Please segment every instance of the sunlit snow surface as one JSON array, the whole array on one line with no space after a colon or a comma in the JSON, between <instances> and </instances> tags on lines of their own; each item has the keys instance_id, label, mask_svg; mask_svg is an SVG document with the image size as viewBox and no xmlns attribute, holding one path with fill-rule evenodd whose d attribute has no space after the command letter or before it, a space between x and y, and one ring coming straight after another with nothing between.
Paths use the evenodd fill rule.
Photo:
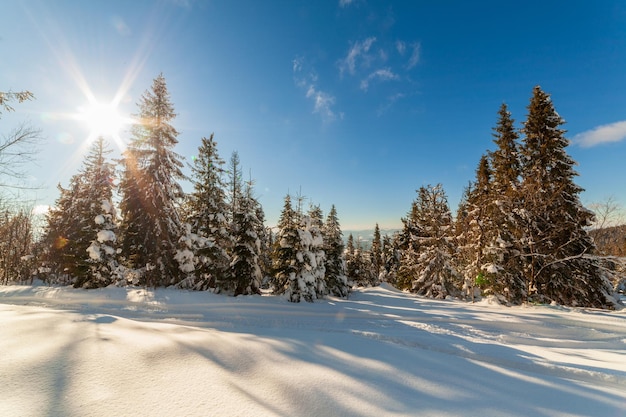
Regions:
<instances>
[{"instance_id":1,"label":"sunlit snow surface","mask_svg":"<svg viewBox=\"0 0 626 417\"><path fill-rule=\"evenodd\" d=\"M204 292L111 288L89 291L64 288L0 286L0 416L454 416L626 416L626 310L615 312L545 306L507 308L483 302L474 305L455 301L433 301L384 287L353 291L349 300L330 299L313 303L292 304L281 298L269 296L227 297Z\"/></svg>"}]
</instances>

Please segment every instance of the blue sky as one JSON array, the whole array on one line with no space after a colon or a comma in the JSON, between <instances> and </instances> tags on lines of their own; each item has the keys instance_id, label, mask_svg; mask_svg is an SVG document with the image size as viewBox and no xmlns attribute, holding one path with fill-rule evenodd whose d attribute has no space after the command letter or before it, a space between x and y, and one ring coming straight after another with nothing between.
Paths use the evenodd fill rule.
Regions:
<instances>
[{"instance_id":1,"label":"blue sky","mask_svg":"<svg viewBox=\"0 0 626 417\"><path fill-rule=\"evenodd\" d=\"M214 133L221 156L226 160L237 149L246 175L251 174L270 225L276 223L286 193L301 194L326 212L335 203L343 228L398 227L421 185L442 183L454 213L464 187L472 180L480 155L493 148L492 133L500 103L507 103L518 125L525 119L528 101L535 84L550 93L573 143L568 150L578 164L578 183L587 190L580 198L587 205L612 197L625 206L626 106L626 4L622 1L407 1L388 2L365 0L299 1L72 1L5 1L0 7L4 22L0 31L0 90L32 90L37 100L15 106L17 111L1 116L0 133L5 134L24 119L41 129L45 139L37 165L30 169L31 183L43 187L35 193L39 204L52 204L57 197L56 183L66 186L70 177L79 170L91 128L74 116L92 100L108 103L117 98L121 115L134 113L140 97L159 73L164 73L178 117L173 123L180 133L177 151L191 162L202 137Z\"/></svg>"}]
</instances>

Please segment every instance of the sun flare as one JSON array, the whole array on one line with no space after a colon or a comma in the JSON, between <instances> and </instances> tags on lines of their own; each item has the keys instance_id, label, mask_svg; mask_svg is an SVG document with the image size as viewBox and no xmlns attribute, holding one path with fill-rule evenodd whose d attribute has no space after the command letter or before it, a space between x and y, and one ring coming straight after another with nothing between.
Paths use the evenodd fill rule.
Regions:
<instances>
[{"instance_id":1,"label":"sun flare","mask_svg":"<svg viewBox=\"0 0 626 417\"><path fill-rule=\"evenodd\" d=\"M90 131L89 139L94 139L99 136L110 137L118 137L123 128L131 122L121 115L114 104L104 104L95 102L84 108L80 109L79 114L79 118L86 124Z\"/></svg>"}]
</instances>

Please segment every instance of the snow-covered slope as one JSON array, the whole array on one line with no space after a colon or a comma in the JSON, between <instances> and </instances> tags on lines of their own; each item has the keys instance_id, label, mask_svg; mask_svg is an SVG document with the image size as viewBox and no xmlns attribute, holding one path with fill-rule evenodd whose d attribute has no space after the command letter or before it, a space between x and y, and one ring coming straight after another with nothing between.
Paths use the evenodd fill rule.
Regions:
<instances>
[{"instance_id":1,"label":"snow-covered slope","mask_svg":"<svg viewBox=\"0 0 626 417\"><path fill-rule=\"evenodd\" d=\"M254 296L233 298L201 292L112 288L87 291L64 288L0 286L0 416L426 416L565 416L626 416L626 313L544 306L508 308L495 305L429 300L384 287L355 291L349 300L332 299L313 303L292 304L278 297Z\"/></svg>"}]
</instances>

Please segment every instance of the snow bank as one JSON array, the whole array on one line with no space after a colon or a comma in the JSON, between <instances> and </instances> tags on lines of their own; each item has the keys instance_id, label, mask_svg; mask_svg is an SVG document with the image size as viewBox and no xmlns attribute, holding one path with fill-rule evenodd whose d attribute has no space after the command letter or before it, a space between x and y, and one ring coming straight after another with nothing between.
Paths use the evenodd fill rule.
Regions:
<instances>
[{"instance_id":1,"label":"snow bank","mask_svg":"<svg viewBox=\"0 0 626 417\"><path fill-rule=\"evenodd\" d=\"M0 416L38 416L42 415L89 416L131 415L136 416L355 416L460 415L493 416L564 415L577 416L624 415L626 400L626 314L618 312L533 306L510 308L489 304L473 305L460 302L428 300L385 287L370 288L354 292L349 300L335 299L295 305L277 297L255 296L232 298L204 292L110 288L88 291L69 288L0 286Z\"/></svg>"}]
</instances>

